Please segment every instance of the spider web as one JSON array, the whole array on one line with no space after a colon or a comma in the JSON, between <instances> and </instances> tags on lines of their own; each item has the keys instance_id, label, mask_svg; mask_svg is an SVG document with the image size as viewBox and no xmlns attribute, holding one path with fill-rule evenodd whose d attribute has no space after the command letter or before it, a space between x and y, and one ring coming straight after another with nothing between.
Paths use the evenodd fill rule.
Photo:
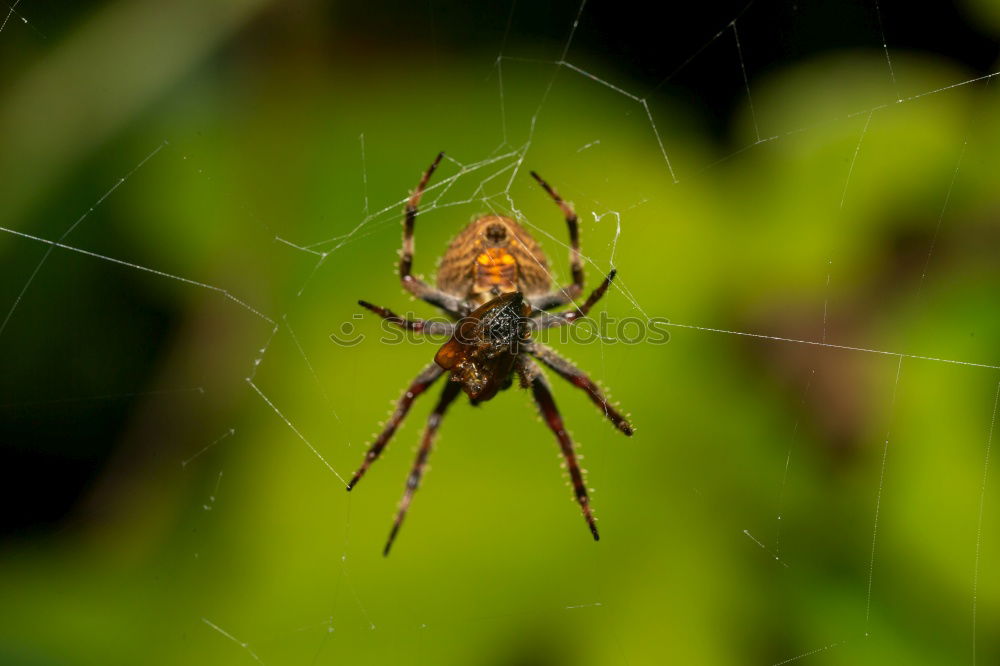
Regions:
<instances>
[{"instance_id":1,"label":"spider web","mask_svg":"<svg viewBox=\"0 0 1000 666\"><path fill-rule=\"evenodd\" d=\"M351 496L340 490L365 451L370 403L393 397L433 352L426 343L400 353L400 368L365 375L382 353L373 322L353 318L358 296L400 311L392 266L402 208L426 161L397 165L410 180L378 182L373 165L393 148L387 127L405 116L346 122L362 127L336 159L355 162L353 185L331 187L335 217L298 223L295 210L273 210L265 199L240 201L221 241L195 226L172 238L200 260L156 248L171 232L138 223L129 253L96 228L113 201L132 188L152 221L166 182L204 195L193 212L206 217L232 190L206 147L179 131L118 161L122 168L69 223L0 224L12 262L8 306L0 309L0 349L16 356L26 343L16 327L39 311L72 312L71 277L94 261L107 266L113 282L150 281L165 299L192 299L197 314L176 345L187 355L141 391L114 384L95 394L10 395L3 406L10 411L130 399L140 405L123 440L172 462L138 467L144 478L123 482L135 461L113 460L94 496L149 496L138 482L168 487L159 516L129 507L108 523L121 530L150 519L167 545L142 567L119 553L143 547L141 535L109 551L140 573L97 573L95 581L122 580L170 604L169 590L141 587L142 577L172 571L190 588L206 585L210 593L177 603L167 615L176 633L138 630L137 654L239 663L329 663L360 654L379 663L411 654L432 664L469 658L450 644L456 635L475 634L482 650L527 625L542 627L523 647L582 644L580 656L597 664L643 661L645 637L669 617L711 644L727 636L731 645L691 644L672 653L702 663L867 663L895 656L989 663L1000 647L989 627L1000 611L1000 581L988 565L997 534L992 527L990 458L1000 387L994 344L982 356L968 355L951 330L939 341L931 300L944 301L935 270L969 283L989 278L939 262L942 243L972 242L955 227L996 202L986 189L993 124L972 113L958 124L942 110L937 120L962 127L952 146L923 148L944 156L936 191L913 197L932 230L919 252L919 276L908 284L905 332L871 326L852 336L844 287L865 272L843 243L805 253L823 259L799 271L824 296L805 335L767 305L787 297L775 285L752 279L753 263L734 259L737 250L758 261L802 263L802 256L752 241L754 233L793 246L800 231L765 226L765 202L748 212L753 230L717 221L703 242L745 244L720 251L717 269L738 274L724 283L755 305L746 313L703 307L680 294L669 312L653 291L683 292L676 270L636 266L637 239L696 239L680 222L657 220L675 204L687 211L717 181L750 200L761 184L740 165L778 147L808 152L834 132L849 149L827 157L842 168L825 205L801 213L847 236L864 232L848 221L883 182L871 153L913 130L909 110L965 94L970 106L990 104L1000 70L956 79L953 69L911 80L886 36L881 6L874 2L881 74L866 60L863 75L881 78L890 98L847 110L806 103L807 117L776 110L776 92L762 92L747 50L770 35L747 34L741 24L748 12L770 11L751 2L721 26L697 26L710 36L651 90L598 72L573 48L589 10L586 0L560 21L565 31L552 58L522 53L512 32L513 5L494 60L476 72L490 87L495 120L484 123L499 139L488 148L452 148L426 191L417 220L416 266L427 272L459 221L482 211L511 216L527 227L546 247L552 284L566 284L568 244L558 208L525 177L535 167L575 206L583 229L581 254L590 286L619 269L601 312L625 311L647 325L666 316L672 344L624 346L601 334L579 365L639 405L637 438L624 444L579 424L576 437L600 480L594 506L615 516L638 555L580 553L588 544L550 545L552 524L572 535L584 529L570 511L553 511L553 522L525 526L547 472L508 443L526 436L528 401L450 412L434 456L454 455L456 469L495 466L497 479L484 483L435 474L426 479L400 538L413 554L380 562L378 540L410 459L407 451L429 406L419 402L381 461ZM726 45L745 101L740 123L747 143L718 152L691 145L662 91L705 52ZM651 387L695 383L692 398L676 396L675 420L694 399L745 427L663 420L625 379L630 362L672 375ZM858 436L864 449L849 470L827 467L811 447L836 434L842 399L858 391L874 404ZM898 580L931 572L968 612L963 626L926 607L920 617L938 632L918 646L892 606L931 603L931 592L907 591ZM741 610L770 641L761 645L731 627L714 635L698 624L721 618L708 597L741 598L743 587L758 602ZM672 598L620 594L607 567L624 562L646 570ZM649 480L629 499L627 479L643 456L678 465L662 479L684 487L657 497ZM920 480L929 487L923 513L940 547L916 540L901 508ZM733 403L769 373L793 407L769 404L764 415ZM963 485L956 469L927 470L931 446L953 448L960 463L977 465L976 487ZM697 457L686 445L674 456L655 451L690 436L705 442L743 432L748 436ZM482 503L470 515L488 517L467 535L443 516L450 502ZM513 590L480 583L481 567L448 575L457 562L479 556L499 580L521 575ZM567 423L597 423L568 388L554 384ZM564 558L575 558L565 575L543 603L530 594ZM337 348L326 337L344 321L367 335L360 346ZM14 2L0 28L1 39L18 23L41 35L26 6ZM559 121L581 95L602 109L575 125ZM211 252L230 254L243 270L211 274ZM839 584L822 608L810 607L803 590ZM689 585L661 568L705 561ZM668 520L649 515L665 498L690 504ZM746 385L707 389L732 365ZM503 503L525 516L515 527L487 505ZM261 547L310 539L306 555ZM631 149L643 168L607 173ZM996 328L986 315L961 320L986 336ZM743 484L727 492L709 484L715 474ZM949 391L967 398L953 413L942 407ZM639 620L656 603L667 605L660 621ZM715 581L713 565L725 560L730 581ZM678 259L684 248L663 247L663 262ZM759 462L744 476L730 471L752 458ZM478 439L490 453L457 451ZM98 520L97 542L117 539ZM761 451L761 433L785 433ZM482 537L492 550L482 556L470 551ZM243 606L265 600L275 606L248 613ZM384 265L369 266L361 256L384 254ZM559 173L557 154L580 181ZM21 551L11 548L10 563L23 567ZM833 506L817 525L809 514ZM18 650L32 639L8 638ZM421 145L442 137L412 136Z\"/></svg>"}]
</instances>

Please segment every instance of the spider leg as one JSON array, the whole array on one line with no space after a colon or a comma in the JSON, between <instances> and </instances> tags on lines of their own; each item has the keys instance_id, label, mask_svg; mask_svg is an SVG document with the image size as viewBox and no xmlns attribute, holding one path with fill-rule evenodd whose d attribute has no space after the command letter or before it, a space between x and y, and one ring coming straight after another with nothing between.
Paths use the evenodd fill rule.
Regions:
<instances>
[{"instance_id":1,"label":"spider leg","mask_svg":"<svg viewBox=\"0 0 1000 666\"><path fill-rule=\"evenodd\" d=\"M405 517L415 491L419 486L434 439L442 419L448 407L461 391L461 384L454 382L448 382L442 391L439 401L429 417L419 450L406 483L406 488L382 555L387 556Z\"/></svg>"},{"instance_id":2,"label":"spider leg","mask_svg":"<svg viewBox=\"0 0 1000 666\"><path fill-rule=\"evenodd\" d=\"M572 441L566 431L561 417L548 386L548 383L538 366L531 360L523 355L519 357L521 364L518 370L523 383L531 387L534 399L545 422L556 436L573 484L575 499L580 506L595 541L600 538L589 502L588 494Z\"/></svg>"},{"instance_id":3,"label":"spider leg","mask_svg":"<svg viewBox=\"0 0 1000 666\"><path fill-rule=\"evenodd\" d=\"M444 371L433 361L414 380L398 400L396 408L385 425L382 431L370 447L362 463L346 487L348 491L352 490L370 466L379 456L405 417L417 396L424 392Z\"/></svg>"},{"instance_id":4,"label":"spider leg","mask_svg":"<svg viewBox=\"0 0 1000 666\"><path fill-rule=\"evenodd\" d=\"M450 322L419 319L404 319L389 309L372 304L363 300L358 300L359 305L378 315L387 321L397 325L406 330L433 335L452 335L456 326Z\"/></svg>"},{"instance_id":5,"label":"spider leg","mask_svg":"<svg viewBox=\"0 0 1000 666\"><path fill-rule=\"evenodd\" d=\"M570 266L573 280L571 284L542 295L530 299L533 306L539 309L547 309L571 303L582 293L584 282L584 273L580 254L578 218L572 206L563 200L556 190L532 170L531 175L550 196L561 209L566 219L570 241Z\"/></svg>"},{"instance_id":6,"label":"spider leg","mask_svg":"<svg viewBox=\"0 0 1000 666\"><path fill-rule=\"evenodd\" d=\"M414 229L419 203L429 180L443 157L444 152L440 152L423 175L417 187L410 196L405 207L404 228L401 254L399 269L402 286L413 295L429 303L459 316L466 314L462 300L430 286L422 280L411 274L414 250Z\"/></svg>"},{"instance_id":7,"label":"spider leg","mask_svg":"<svg viewBox=\"0 0 1000 666\"><path fill-rule=\"evenodd\" d=\"M594 289L582 305L575 309L553 314L538 310L531 316L536 317L534 325L535 330L542 330L572 323L588 314L592 307L603 297L617 273L616 269L612 269L598 287Z\"/></svg>"},{"instance_id":8,"label":"spider leg","mask_svg":"<svg viewBox=\"0 0 1000 666\"><path fill-rule=\"evenodd\" d=\"M585 391L593 402L601 409L612 424L628 436L633 435L633 429L626 419L610 404L600 389L584 372L567 359L561 356L553 349L538 342L533 342L523 347L525 351L537 358L561 377L577 387Z\"/></svg>"}]
</instances>

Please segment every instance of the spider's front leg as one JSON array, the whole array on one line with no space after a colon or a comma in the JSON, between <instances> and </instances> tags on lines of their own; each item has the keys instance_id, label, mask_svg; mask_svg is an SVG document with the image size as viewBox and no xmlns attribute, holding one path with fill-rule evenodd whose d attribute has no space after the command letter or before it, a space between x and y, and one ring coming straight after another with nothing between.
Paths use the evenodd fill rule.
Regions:
<instances>
[{"instance_id":1,"label":"spider's front leg","mask_svg":"<svg viewBox=\"0 0 1000 666\"><path fill-rule=\"evenodd\" d=\"M540 369L530 358L520 355L518 370L523 385L530 386L535 401L543 418L557 439L573 484L575 498L581 509L595 541L600 539L595 519L592 512L584 479L572 441L567 432L546 380Z\"/></svg>"},{"instance_id":2,"label":"spider's front leg","mask_svg":"<svg viewBox=\"0 0 1000 666\"><path fill-rule=\"evenodd\" d=\"M352 490L370 466L379 456L405 417L416 398L425 391L444 372L437 364L432 362L416 378L398 400L396 408L381 432L367 451L365 458L347 486L348 491Z\"/></svg>"},{"instance_id":3,"label":"spider's front leg","mask_svg":"<svg viewBox=\"0 0 1000 666\"><path fill-rule=\"evenodd\" d=\"M534 331L570 324L587 315L592 308L604 295L617 274L616 268L611 270L599 286L593 290L584 303L578 308L554 314L538 310L532 314Z\"/></svg>"},{"instance_id":4,"label":"spider's front leg","mask_svg":"<svg viewBox=\"0 0 1000 666\"><path fill-rule=\"evenodd\" d=\"M409 198L405 207L403 239L399 265L401 283L404 288L418 298L458 316L462 316L467 313L464 301L431 286L412 274L412 267L414 251L414 228L419 204L428 182L444 155L441 151L424 173L418 185Z\"/></svg>"},{"instance_id":5,"label":"spider's front leg","mask_svg":"<svg viewBox=\"0 0 1000 666\"><path fill-rule=\"evenodd\" d=\"M557 191L535 172L531 171L531 175L552 198L562 211L566 220L570 242L570 266L573 280L571 284L542 295L532 297L531 302L534 307L543 310L571 303L582 293L584 282L584 274L580 252L578 217L570 204L564 201Z\"/></svg>"},{"instance_id":6,"label":"spider's front leg","mask_svg":"<svg viewBox=\"0 0 1000 666\"><path fill-rule=\"evenodd\" d=\"M412 319L404 319L389 309L372 304L363 300L359 300L358 304L390 322L404 329L418 333L423 333L434 335L451 336L456 328L454 323L436 320Z\"/></svg>"}]
</instances>

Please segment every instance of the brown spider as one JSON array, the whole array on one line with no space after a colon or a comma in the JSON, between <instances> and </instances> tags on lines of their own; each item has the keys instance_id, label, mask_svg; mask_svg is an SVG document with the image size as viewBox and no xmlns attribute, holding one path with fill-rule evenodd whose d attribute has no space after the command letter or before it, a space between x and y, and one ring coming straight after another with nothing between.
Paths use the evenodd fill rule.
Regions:
<instances>
[{"instance_id":1,"label":"brown spider","mask_svg":"<svg viewBox=\"0 0 1000 666\"><path fill-rule=\"evenodd\" d=\"M545 255L530 234L514 220L494 214L477 217L452 240L439 266L436 289L411 274L414 246L413 236L417 207L427 184L445 153L440 153L424 174L405 206L403 242L399 269L403 287L415 296L440 308L457 321L453 323L402 318L389 310L361 300L359 304L394 324L415 332L452 336L400 397L390 418L370 448L346 489L351 490L381 453L419 395L448 370L451 376L430 416L383 554L387 556L419 484L438 428L446 410L462 388L474 405L494 397L498 391L510 387L515 371L523 388L530 388L540 412L557 439L568 468L578 502L595 540L600 539L576 454L537 359L578 388L582 389L620 431L630 436L634 430L586 374L546 345L530 340L531 331L571 324L584 316L605 293L616 273L614 268L580 307L551 315L546 310L571 303L582 293L584 276L580 255L577 217L572 207L536 173L531 174L563 211L569 229L572 284L551 291Z\"/></svg>"}]
</instances>

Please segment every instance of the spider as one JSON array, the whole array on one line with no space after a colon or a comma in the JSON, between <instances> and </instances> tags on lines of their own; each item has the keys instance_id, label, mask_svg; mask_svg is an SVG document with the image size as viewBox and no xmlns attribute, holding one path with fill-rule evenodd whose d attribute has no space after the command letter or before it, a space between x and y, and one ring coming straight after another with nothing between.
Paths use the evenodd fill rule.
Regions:
<instances>
[{"instance_id":1,"label":"spider","mask_svg":"<svg viewBox=\"0 0 1000 666\"><path fill-rule=\"evenodd\" d=\"M402 286L414 296L442 309L456 322L404 319L388 309L360 300L360 305L392 323L412 332L451 336L400 397L390 417L346 488L352 490L388 443L418 397L446 372L451 374L428 421L383 553L388 555L422 477L437 432L445 412L463 389L474 406L495 396L499 391L510 387L516 373L522 388L530 389L542 417L556 437L572 481L575 496L595 541L600 538L575 451L538 361L586 393L615 427L630 437L634 430L586 374L548 347L529 338L532 331L570 324L585 316L605 293L617 273L613 268L581 306L554 314L549 309L571 304L583 292L584 274L581 260L577 217L571 205L534 171L530 173L562 210L569 230L572 284L551 291L546 257L532 236L514 220L500 215L480 215L452 240L440 263L435 288L411 273L414 250L414 227L420 201L428 182L444 155L442 151L425 172L406 203L399 271Z\"/></svg>"}]
</instances>

